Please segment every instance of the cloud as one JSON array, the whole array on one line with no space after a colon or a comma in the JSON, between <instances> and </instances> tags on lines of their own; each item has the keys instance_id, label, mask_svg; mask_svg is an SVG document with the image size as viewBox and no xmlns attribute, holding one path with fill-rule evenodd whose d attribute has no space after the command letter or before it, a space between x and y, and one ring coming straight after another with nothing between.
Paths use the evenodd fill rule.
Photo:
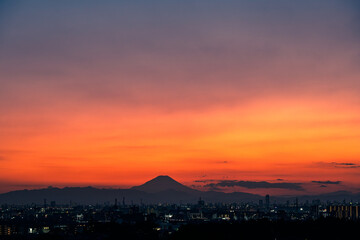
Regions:
<instances>
[{"instance_id":1,"label":"cloud","mask_svg":"<svg viewBox=\"0 0 360 240\"><path fill-rule=\"evenodd\" d=\"M315 164L319 165L320 167L324 167L339 168L352 169L356 168L360 168L360 165L356 163L348 162L319 162Z\"/></svg>"},{"instance_id":2,"label":"cloud","mask_svg":"<svg viewBox=\"0 0 360 240\"><path fill-rule=\"evenodd\" d=\"M360 165L353 163L344 162L344 163L331 162L332 165L334 165L334 167L339 168L359 168L360 166Z\"/></svg>"},{"instance_id":3,"label":"cloud","mask_svg":"<svg viewBox=\"0 0 360 240\"><path fill-rule=\"evenodd\" d=\"M218 181L219 180L209 179L206 179L202 180L196 180L193 182L200 183L206 183Z\"/></svg>"},{"instance_id":4,"label":"cloud","mask_svg":"<svg viewBox=\"0 0 360 240\"><path fill-rule=\"evenodd\" d=\"M33 151L26 150L12 149L0 149L0 153L3 154L11 154L26 153L33 153Z\"/></svg>"},{"instance_id":5,"label":"cloud","mask_svg":"<svg viewBox=\"0 0 360 240\"><path fill-rule=\"evenodd\" d=\"M324 185L320 185L321 188L326 188L328 186Z\"/></svg>"},{"instance_id":6,"label":"cloud","mask_svg":"<svg viewBox=\"0 0 360 240\"><path fill-rule=\"evenodd\" d=\"M230 162L226 161L217 161L214 163L221 164L226 164Z\"/></svg>"},{"instance_id":7,"label":"cloud","mask_svg":"<svg viewBox=\"0 0 360 240\"><path fill-rule=\"evenodd\" d=\"M249 189L266 188L266 189L273 188L284 189L302 191L304 190L301 185L301 183L272 183L264 181L258 181L260 182L252 181L247 181L227 180L222 180L224 181L220 181L217 183L213 183L207 184L203 187L217 188L218 187L244 187Z\"/></svg>"},{"instance_id":8,"label":"cloud","mask_svg":"<svg viewBox=\"0 0 360 240\"><path fill-rule=\"evenodd\" d=\"M342 182L340 181L312 181L312 183L325 184L339 184Z\"/></svg>"},{"instance_id":9,"label":"cloud","mask_svg":"<svg viewBox=\"0 0 360 240\"><path fill-rule=\"evenodd\" d=\"M356 165L357 164L351 163L341 163L331 162L334 164L339 165L352 166Z\"/></svg>"},{"instance_id":10,"label":"cloud","mask_svg":"<svg viewBox=\"0 0 360 240\"><path fill-rule=\"evenodd\" d=\"M135 150L142 149L151 149L164 147L166 146L156 145L119 145L117 146L113 146L109 148L114 149L126 149L131 150L131 149ZM166 147L168 147L167 145Z\"/></svg>"}]
</instances>

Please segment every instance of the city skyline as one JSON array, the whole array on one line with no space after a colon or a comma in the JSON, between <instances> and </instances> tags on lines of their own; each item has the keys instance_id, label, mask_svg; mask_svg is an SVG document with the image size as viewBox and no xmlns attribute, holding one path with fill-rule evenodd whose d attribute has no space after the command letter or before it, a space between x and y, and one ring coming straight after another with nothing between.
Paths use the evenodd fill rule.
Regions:
<instances>
[{"instance_id":1,"label":"city skyline","mask_svg":"<svg viewBox=\"0 0 360 240\"><path fill-rule=\"evenodd\" d=\"M165 204L165 205L172 204L193 204L199 201L204 201L215 204L254 204L268 208L271 202L275 207L278 204L283 205L291 202L298 206L298 203L309 205L321 205L320 202L330 205L337 205L341 204L349 206L358 206L360 199L360 192L353 193L346 191L339 191L322 194L309 194L299 191L294 195L273 195L272 188L268 188L266 194L256 194L241 192L224 192L219 188L211 188L207 190L200 190L184 185L168 176L162 175L154 178L140 185L122 189L120 188L98 188L90 186L84 187L66 187L62 188L50 186L45 188L18 190L0 194L0 204L4 209L9 204L16 206L29 206L42 204L46 207L48 201L57 203L62 206L69 205L80 205L84 206L89 205L108 205L113 201L117 206L118 199L122 201L122 205ZM288 183L277 184L276 188L288 187ZM253 185L255 182L241 182L241 184ZM263 182L257 184L268 185Z\"/></svg>"},{"instance_id":2,"label":"city skyline","mask_svg":"<svg viewBox=\"0 0 360 240\"><path fill-rule=\"evenodd\" d=\"M358 193L360 189L360 68L359 3L355 1L328 0L324 1L230 1L101 1L5 1L0 2L0 193L16 190L41 188L49 185L59 187L92 186L123 188L139 185L159 175L169 175L185 185L196 189L244 192L265 195L301 195L333 192L343 190Z\"/></svg>"}]
</instances>

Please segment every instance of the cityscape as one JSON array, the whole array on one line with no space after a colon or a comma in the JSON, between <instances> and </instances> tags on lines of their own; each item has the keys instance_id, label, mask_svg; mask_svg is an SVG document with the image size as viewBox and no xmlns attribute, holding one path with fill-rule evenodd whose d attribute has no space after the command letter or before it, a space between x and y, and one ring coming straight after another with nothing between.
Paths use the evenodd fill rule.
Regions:
<instances>
[{"instance_id":1,"label":"cityscape","mask_svg":"<svg viewBox=\"0 0 360 240\"><path fill-rule=\"evenodd\" d=\"M156 204L134 203L125 197L93 205L77 204L71 201L67 204L58 204L55 199L43 199L43 203L35 203L23 205L7 204L2 204L0 210L0 237L6 239L118 239L122 237L126 239L192 239L197 230L201 235L202 228L219 229L225 228L244 238L259 239L317 239L321 238L336 239L340 236L345 236L343 231L350 235L357 231L355 227L360 226L360 202L344 201L322 201L318 199L302 202L296 197L277 203L269 194L256 202L235 202L231 203L213 202L208 202L200 197L197 202L179 204L160 202ZM180 185L187 191L187 187L166 176L159 176L138 187L145 191L159 191L167 188L169 194L178 190ZM319 226L333 224L337 228L329 236ZM211 239L220 232L214 232L212 236L205 237ZM304 225L301 231L295 231L300 225ZM278 227L285 224L288 228ZM256 228L262 228L257 233Z\"/></svg>"},{"instance_id":2,"label":"cityscape","mask_svg":"<svg viewBox=\"0 0 360 240\"><path fill-rule=\"evenodd\" d=\"M142 235L137 233L142 227L146 228L152 239L170 239L186 225L215 224L247 224L251 223L256 225L281 223L285 222L299 224L320 221L327 221L336 223L337 228L341 229L341 223L346 223L350 221L359 226L359 203L346 202L342 203L325 203L318 201L307 203L289 202L285 204L277 204L271 203L268 196L264 200L264 205L261 200L260 203L209 204L200 199L197 204L185 204L181 205L171 204L143 205L134 205L118 204L116 198L113 204L101 205L76 206L58 205L53 200L48 206L45 202L44 205L17 206L2 204L0 212L0 236L5 239L22 239L26 237L30 239L39 239L61 237L65 239L88 239L89 235L99 237L93 239L111 239L112 234L127 234L134 239L148 239L146 235ZM294 232L287 235L293 239L301 239L301 234ZM279 239L291 239L289 238L281 238L282 231L273 233L276 238L277 234ZM311 238L311 234L320 234L306 232L302 234ZM334 236L345 233L333 231ZM257 237L256 233L245 233L251 236ZM112 229L114 233L107 230L107 228ZM270 235L263 239L270 239ZM354 228L349 230L355 232ZM130 233L131 229L135 231Z\"/></svg>"}]
</instances>

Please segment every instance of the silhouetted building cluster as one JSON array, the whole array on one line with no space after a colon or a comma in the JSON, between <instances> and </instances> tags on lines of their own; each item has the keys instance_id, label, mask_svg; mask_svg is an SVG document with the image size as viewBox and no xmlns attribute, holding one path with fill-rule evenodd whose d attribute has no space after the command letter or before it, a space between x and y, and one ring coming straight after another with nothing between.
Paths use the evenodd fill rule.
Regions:
<instances>
[{"instance_id":1,"label":"silhouetted building cluster","mask_svg":"<svg viewBox=\"0 0 360 240\"><path fill-rule=\"evenodd\" d=\"M350 202L346 203L328 202L324 203L318 200L311 202L299 203L298 199L280 204L271 201L270 195L266 195L264 200L260 200L258 204L253 202L228 204L224 203L208 203L202 198L195 204L137 204L126 205L124 198L120 206L115 198L113 204L93 205L57 205L55 201L51 201L49 206L45 198L42 206L33 205L22 206L8 205L2 205L0 209L0 236L32 236L57 233L65 235L79 236L96 231L100 231L101 226L115 224L121 226L130 226L148 224L152 226L150 230L162 236L172 234L187 225L209 223L219 224L224 223L242 223L250 221L260 222L265 220L271 222L281 221L294 222L313 221L319 219L336 219L343 221L359 221L359 203Z\"/></svg>"}]
</instances>

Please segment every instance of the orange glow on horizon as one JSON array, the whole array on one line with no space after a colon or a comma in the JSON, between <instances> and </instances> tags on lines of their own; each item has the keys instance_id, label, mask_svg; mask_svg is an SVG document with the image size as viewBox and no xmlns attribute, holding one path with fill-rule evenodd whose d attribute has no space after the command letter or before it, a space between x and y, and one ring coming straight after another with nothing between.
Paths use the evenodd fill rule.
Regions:
<instances>
[{"instance_id":1,"label":"orange glow on horizon","mask_svg":"<svg viewBox=\"0 0 360 240\"><path fill-rule=\"evenodd\" d=\"M347 104L347 100L311 98L307 99L275 98L270 97L246 104L240 104L230 107L218 107L201 111L187 111L165 112L147 108L142 109L120 108L108 106L104 108L86 108L82 111L75 111L65 116L60 112L49 113L49 123L35 128L28 126L11 129L12 133L6 140L2 138L0 143L4 151L1 180L14 183L20 180L35 184L69 186L81 185L128 186L140 184L157 175L164 174L169 175L189 185L193 181L202 177L215 179L268 180L284 177L287 181L338 180L353 184L359 181L356 169L336 168L326 164L334 162L357 162L360 157L360 110L353 105ZM38 113L25 116L17 115L16 118L28 118L28 122L35 120Z\"/></svg>"}]
</instances>

